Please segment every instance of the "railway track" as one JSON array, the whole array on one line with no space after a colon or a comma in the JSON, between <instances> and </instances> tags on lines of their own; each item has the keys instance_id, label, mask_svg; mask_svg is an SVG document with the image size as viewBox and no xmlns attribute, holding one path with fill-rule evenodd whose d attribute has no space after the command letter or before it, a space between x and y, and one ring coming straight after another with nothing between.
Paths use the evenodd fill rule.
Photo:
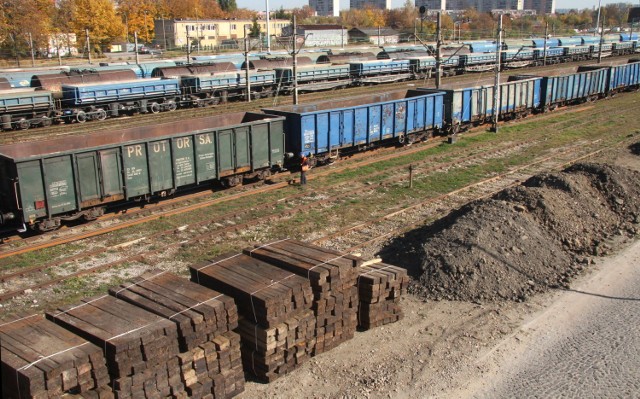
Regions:
<instances>
[{"instance_id":1,"label":"railway track","mask_svg":"<svg viewBox=\"0 0 640 399\"><path fill-rule=\"evenodd\" d=\"M143 247L146 242L168 240L177 232L189 230L193 231L214 223L220 226L167 245L164 250L189 245L214 236L218 239L224 239L226 235L238 232L261 224L263 225L284 217L290 217L318 206L326 206L333 203L344 201L354 189L369 189L396 184L398 178L396 173L407 170L404 164L368 175L373 178L391 173L391 176L385 177L372 187L363 182L356 183L350 182L344 183L311 197L305 193L298 193L248 209L243 209L191 224L164 230L142 238L120 243L114 246L95 249L44 265L21 269L16 272L0 275L0 282L6 284L21 278L32 279L35 275L48 269L52 270L66 264L102 254L113 249L124 249L132 247ZM36 290L57 284L65 280L99 272L131 262L147 261L153 257L155 250L146 250L144 248L126 255L117 260L37 283L26 288L14 289L0 294L0 303L22 294L26 290ZM525 142L518 142L490 150L486 148L473 148L471 155L448 162L442 162L432 166L427 166L438 159L428 159L413 165L424 173L429 173L453 167L462 160L468 163L481 158L494 157L530 144ZM268 212L269 208L273 208L284 201L294 204L291 208L275 212ZM252 218L249 213L257 211L268 211L264 216ZM242 215L248 220L239 220Z\"/></svg>"},{"instance_id":2,"label":"railway track","mask_svg":"<svg viewBox=\"0 0 640 399\"><path fill-rule=\"evenodd\" d=\"M3 132L0 136L0 145L21 141L39 140L54 137L59 137L126 127L144 126L150 124L159 124L178 120L223 114L234 112L257 110L261 108L292 104L292 96L278 96L254 100L250 103L244 102L231 102L224 105L208 108L197 108L181 109L173 112L154 114L143 114L116 118L82 124L60 125L24 131L13 131ZM310 103L348 96L354 96L380 92L381 86L368 86L354 87L337 90L300 94L300 103ZM465 74L444 78L442 83L447 87L465 87L471 85L493 84L494 77L493 72L478 72ZM573 70L576 66L593 64L595 60L572 62L542 67L527 67L502 72L503 76L517 75L526 72L535 71L539 74L551 72L555 74L560 73L565 70ZM382 86L385 92L415 86L435 88L435 82L433 78L391 83L387 83ZM605 63L623 63L628 60L629 56L610 57Z\"/></svg>"},{"instance_id":3,"label":"railway track","mask_svg":"<svg viewBox=\"0 0 640 399\"><path fill-rule=\"evenodd\" d=\"M94 225L117 218L120 220L118 225L111 224L101 230L93 231L89 224L81 224L74 227L64 226L54 232L56 238L42 243L44 235L33 236L26 238L22 238L16 235L1 237L4 245L0 246L0 259L15 255L26 253L31 251L68 243L104 234L123 228L134 226L149 221L187 211L197 209L241 197L261 192L274 190L283 187L282 181L290 176L287 172L274 177L279 183L263 187L263 182L258 182L214 193L214 197L219 195L230 198L205 198L211 196L210 191L205 187L196 187L191 194L181 194L176 197L158 202L145 203L140 206L121 207L99 218ZM350 157L374 159L382 154L386 154L382 160L418 151L423 142L411 148L405 147L401 150L387 147L382 147L375 150L351 155ZM547 114L529 117L541 120L565 113L583 112L594 107L585 106L581 107L571 107L559 110L552 114ZM435 143L431 142L426 144L427 148L440 142L444 139L438 138ZM191 204L201 198L204 203ZM476 135L483 127L473 130ZM255 190L250 192L246 190Z\"/></svg>"},{"instance_id":4,"label":"railway track","mask_svg":"<svg viewBox=\"0 0 640 399\"><path fill-rule=\"evenodd\" d=\"M191 224L167 229L145 236L122 241L109 247L99 247L95 244L89 245L90 249L45 265L28 268L4 274L0 279L4 286L0 298L0 302L5 302L28 291L51 287L76 278L129 264L158 265L164 261L159 257L156 243L163 242L162 254L180 251L186 247L206 244L213 245L230 238L241 242L251 241L250 235L256 232L269 230L271 224L286 219L295 219L296 215L319 208L327 208L375 193L376 188L387 188L406 183L407 165L401 164L394 167L371 173L366 180L338 184L322 192L297 192L272 201L220 215ZM451 209L446 204L433 206L440 196L415 204L403 204L384 215L372 215L371 220L365 220L355 226L348 226L333 231L330 237L311 237L327 245L354 250L358 248L373 248L374 244L389 236L403 231L428 217L423 214L417 220L406 217L416 209ZM552 169L571 161L580 159L586 155L577 153L592 149L586 147L601 144L594 142L586 144L581 143L566 150L561 154L553 154L508 172L499 179L494 176L471 186L442 195L441 201L454 197L461 203L487 195L508 184L507 176L520 180L537 171ZM415 171L423 177L441 170L466 167L484 159L499 157L511 151L531 145L537 141L533 139L516 143L502 144L492 149L492 143L459 151L455 147L443 154L425 159L420 163L414 163ZM350 169L381 161L383 157L373 157L316 171L310 177L317 179L343 172ZM554 131L579 128L580 124L569 121L556 121L546 127L552 126ZM405 155L422 150L418 145L406 149ZM616 109L619 114L634 109L633 105ZM113 254L105 256L110 250L125 254L115 260ZM396 152L390 152L385 159L393 159L400 155ZM23 282L18 289L9 289L12 284ZM353 238L363 231L366 240ZM587 156L592 156L605 149L587 152ZM52 277L42 282L42 275L50 273ZM491 191L489 183L494 181L497 186ZM354 189L360 190L359 196L353 196ZM383 234L373 234L381 230L390 230ZM71 272L57 269L82 269ZM389 220L391 225L379 224ZM397 225L398 219L406 221Z\"/></svg>"}]
</instances>

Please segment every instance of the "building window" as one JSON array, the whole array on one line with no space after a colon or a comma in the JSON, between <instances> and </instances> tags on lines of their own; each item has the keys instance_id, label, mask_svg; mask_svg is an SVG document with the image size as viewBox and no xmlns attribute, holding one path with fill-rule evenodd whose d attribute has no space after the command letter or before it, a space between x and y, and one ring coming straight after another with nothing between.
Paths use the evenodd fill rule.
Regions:
<instances>
[{"instance_id":1,"label":"building window","mask_svg":"<svg viewBox=\"0 0 640 399\"><path fill-rule=\"evenodd\" d=\"M236 29L236 24L231 24L231 30L236 30L237 28Z\"/></svg>"}]
</instances>

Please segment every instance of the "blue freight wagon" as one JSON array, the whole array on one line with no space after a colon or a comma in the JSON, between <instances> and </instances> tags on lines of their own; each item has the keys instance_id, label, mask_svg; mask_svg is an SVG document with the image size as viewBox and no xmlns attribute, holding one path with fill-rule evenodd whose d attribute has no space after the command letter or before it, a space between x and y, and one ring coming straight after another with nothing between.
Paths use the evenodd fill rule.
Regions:
<instances>
[{"instance_id":1,"label":"blue freight wagon","mask_svg":"<svg viewBox=\"0 0 640 399\"><path fill-rule=\"evenodd\" d=\"M603 69L607 70L609 79L607 85L607 94L612 95L622 91L636 89L640 84L640 62L636 61L631 61L626 64L607 66L597 65L581 66L578 68L578 72L592 71L594 70Z\"/></svg>"},{"instance_id":2,"label":"blue freight wagon","mask_svg":"<svg viewBox=\"0 0 640 399\"><path fill-rule=\"evenodd\" d=\"M532 47L537 48L544 48L545 46L545 42L544 38L540 38L538 39L533 39L532 42ZM555 38L550 38L546 40L546 46L549 47L556 47L560 45L559 39Z\"/></svg>"},{"instance_id":3,"label":"blue freight wagon","mask_svg":"<svg viewBox=\"0 0 640 399\"><path fill-rule=\"evenodd\" d=\"M345 64L333 65L306 65L298 67L296 71L298 83L349 78L350 66ZM277 85L289 85L293 83L293 67L282 67L280 68L275 68L276 79Z\"/></svg>"},{"instance_id":4,"label":"blue freight wagon","mask_svg":"<svg viewBox=\"0 0 640 399\"><path fill-rule=\"evenodd\" d=\"M469 48L471 53L491 53L491 52L495 53L496 51L496 46L497 48L496 42L471 42L473 43L469 43Z\"/></svg>"},{"instance_id":5,"label":"blue freight wagon","mask_svg":"<svg viewBox=\"0 0 640 399\"><path fill-rule=\"evenodd\" d=\"M284 160L284 118L265 114L241 112L217 116L116 130L95 132L88 134L0 146L0 225L16 228L30 227L35 230L45 231L57 228L62 222L82 218L89 220L100 216L108 206L120 205L128 201L161 198L186 188L218 181L227 186L239 184L245 178L263 178L282 168Z\"/></svg>"},{"instance_id":6,"label":"blue freight wagon","mask_svg":"<svg viewBox=\"0 0 640 399\"><path fill-rule=\"evenodd\" d=\"M576 38L581 40L581 45L599 44L600 42L600 36L574 36L571 38Z\"/></svg>"},{"instance_id":7,"label":"blue freight wagon","mask_svg":"<svg viewBox=\"0 0 640 399\"><path fill-rule=\"evenodd\" d=\"M63 120L67 122L76 121L82 123L90 119L104 120L107 115L116 116L123 112L127 113L134 112L149 112L156 113L162 111L172 111L176 109L180 94L179 80L175 79L141 79L137 80L105 83L92 83L69 85L62 85L62 96Z\"/></svg>"},{"instance_id":8,"label":"blue freight wagon","mask_svg":"<svg viewBox=\"0 0 640 399\"><path fill-rule=\"evenodd\" d=\"M229 90L236 89L239 87L238 72L221 72L219 73L196 75L186 75L180 77L180 85L183 96L181 105L198 106L205 106L227 101Z\"/></svg>"},{"instance_id":9,"label":"blue freight wagon","mask_svg":"<svg viewBox=\"0 0 640 399\"><path fill-rule=\"evenodd\" d=\"M555 47L553 48L547 48L545 52L545 48L537 48L533 50L533 55L536 65L542 65L544 61L545 54L546 52L546 58L548 64L555 64L561 62L564 55L564 49L560 47Z\"/></svg>"},{"instance_id":10,"label":"blue freight wagon","mask_svg":"<svg viewBox=\"0 0 640 399\"><path fill-rule=\"evenodd\" d=\"M378 83L394 81L410 78L409 60L372 60L368 61L349 62L350 74L356 83L360 84L373 83Z\"/></svg>"},{"instance_id":11,"label":"blue freight wagon","mask_svg":"<svg viewBox=\"0 0 640 399\"><path fill-rule=\"evenodd\" d=\"M591 51L591 46L563 46L564 53L564 57L573 60L581 60L589 58Z\"/></svg>"},{"instance_id":12,"label":"blue freight wagon","mask_svg":"<svg viewBox=\"0 0 640 399\"><path fill-rule=\"evenodd\" d=\"M542 105L545 110L553 109L563 105L593 100L606 95L608 80L608 70L605 68L599 68L594 70L558 76L548 76L542 77Z\"/></svg>"},{"instance_id":13,"label":"blue freight wagon","mask_svg":"<svg viewBox=\"0 0 640 399\"><path fill-rule=\"evenodd\" d=\"M275 84L276 79L276 75L274 70L262 70L256 71L250 70L249 76L250 84L253 87L271 86L271 85ZM239 79L239 83L240 87L246 87L246 71L241 71L243 72L238 72Z\"/></svg>"},{"instance_id":14,"label":"blue freight wagon","mask_svg":"<svg viewBox=\"0 0 640 399\"><path fill-rule=\"evenodd\" d=\"M417 89L425 92L432 93L438 91L445 91L445 106L444 121L450 133L456 133L472 126L484 123L492 119L494 112L494 85L488 85L467 88L438 90L432 89ZM541 109L541 77L528 77L500 84L500 100L498 117L502 120L525 116Z\"/></svg>"},{"instance_id":15,"label":"blue freight wagon","mask_svg":"<svg viewBox=\"0 0 640 399\"><path fill-rule=\"evenodd\" d=\"M582 39L573 37L563 37L558 39L559 43L559 46L563 47L570 46L578 46L582 45Z\"/></svg>"},{"instance_id":16,"label":"blue freight wagon","mask_svg":"<svg viewBox=\"0 0 640 399\"><path fill-rule=\"evenodd\" d=\"M443 127L443 109L444 93L440 92L427 93L419 90L404 90L380 94L355 97L351 98L310 104L263 109L265 113L286 116L286 151L296 157L303 153L312 156L313 162L326 162L337 155L340 150L350 152L375 146L384 142L412 142L426 137Z\"/></svg>"},{"instance_id":17,"label":"blue freight wagon","mask_svg":"<svg viewBox=\"0 0 640 399\"><path fill-rule=\"evenodd\" d=\"M459 56L460 63L460 67L467 71L485 71L490 69L494 66L497 61L497 57L495 52L493 53L476 53L464 54Z\"/></svg>"},{"instance_id":18,"label":"blue freight wagon","mask_svg":"<svg viewBox=\"0 0 640 399\"><path fill-rule=\"evenodd\" d=\"M521 63L529 61L532 61L534 57L534 53L533 49L529 48L519 48L521 49L506 50L501 52L501 62L506 64L513 63Z\"/></svg>"},{"instance_id":19,"label":"blue freight wagon","mask_svg":"<svg viewBox=\"0 0 640 399\"><path fill-rule=\"evenodd\" d=\"M54 108L54 101L51 91L44 91L28 89L18 89L4 90L0 91L0 120L2 130L20 129L22 130L27 129L32 126L49 126L52 122L52 116Z\"/></svg>"},{"instance_id":20,"label":"blue freight wagon","mask_svg":"<svg viewBox=\"0 0 640 399\"><path fill-rule=\"evenodd\" d=\"M615 54L618 55L628 54L632 54L634 50L634 42L628 41L626 42L616 42L612 43L612 49Z\"/></svg>"},{"instance_id":21,"label":"blue freight wagon","mask_svg":"<svg viewBox=\"0 0 640 399\"><path fill-rule=\"evenodd\" d=\"M350 77L350 68L348 64L329 65L327 64L308 65L297 68L296 72L299 91L317 91L330 89L347 86L351 84ZM293 90L293 67L284 67L282 68L275 68L276 82L278 89L286 93Z\"/></svg>"},{"instance_id":22,"label":"blue freight wagon","mask_svg":"<svg viewBox=\"0 0 640 399\"><path fill-rule=\"evenodd\" d=\"M638 35L637 33L632 33L634 34L621 34L620 36L620 40L621 42L634 41L638 41L639 36Z\"/></svg>"}]
</instances>

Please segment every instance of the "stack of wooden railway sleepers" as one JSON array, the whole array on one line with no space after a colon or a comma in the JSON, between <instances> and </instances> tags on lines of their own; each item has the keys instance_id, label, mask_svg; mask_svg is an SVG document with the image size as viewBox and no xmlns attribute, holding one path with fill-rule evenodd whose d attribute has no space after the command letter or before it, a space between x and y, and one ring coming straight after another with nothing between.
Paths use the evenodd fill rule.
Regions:
<instances>
[{"instance_id":1,"label":"stack of wooden railway sleepers","mask_svg":"<svg viewBox=\"0 0 640 399\"><path fill-rule=\"evenodd\" d=\"M316 341L310 354L316 355L329 350L354 336L357 325L357 318L358 292L355 285L358 273L358 267L364 262L361 258L316 246L295 240L283 240L265 245L259 245L242 251L247 255L271 264L307 279L311 285L313 293L313 309L316 320L315 333Z\"/></svg>"},{"instance_id":2,"label":"stack of wooden railway sleepers","mask_svg":"<svg viewBox=\"0 0 640 399\"><path fill-rule=\"evenodd\" d=\"M238 327L238 313L233 298L189 281L171 273L154 270L146 273L130 282L108 290L111 295L151 312L176 324L179 344L181 352L177 357L180 378L186 389L186 393L191 397L231 398L244 390L244 374L241 360L239 335L231 331Z\"/></svg>"},{"instance_id":3,"label":"stack of wooden railway sleepers","mask_svg":"<svg viewBox=\"0 0 640 399\"><path fill-rule=\"evenodd\" d=\"M6 399L39 398L59 397L66 393L80 394L90 390L103 389L107 392L112 391L107 387L109 377L104 356L101 348L47 320L41 314L24 318L0 325L0 360L2 376L2 397Z\"/></svg>"},{"instance_id":4,"label":"stack of wooden railway sleepers","mask_svg":"<svg viewBox=\"0 0 640 399\"><path fill-rule=\"evenodd\" d=\"M113 390L116 398L153 398L179 394L184 391L184 385L180 379L178 356L179 351L176 324L173 322L119 299L106 295L93 299L84 301L78 305L66 307L46 314L48 319L93 343L104 350Z\"/></svg>"},{"instance_id":5,"label":"stack of wooden railway sleepers","mask_svg":"<svg viewBox=\"0 0 640 399\"><path fill-rule=\"evenodd\" d=\"M401 297L406 291L409 281L406 269L383 263L374 263L359 268L357 284L359 297L358 314L358 327L364 330L367 330L387 324L399 321L403 316L402 310L399 303Z\"/></svg>"},{"instance_id":6,"label":"stack of wooden railway sleepers","mask_svg":"<svg viewBox=\"0 0 640 399\"><path fill-rule=\"evenodd\" d=\"M312 300L312 291L307 279L242 254L222 256L190 268L192 280L207 287L227 294L235 299L241 316L237 330L242 339L242 357L245 370L264 382L270 382L293 370L305 361L314 342L314 316L311 310Z\"/></svg>"}]
</instances>

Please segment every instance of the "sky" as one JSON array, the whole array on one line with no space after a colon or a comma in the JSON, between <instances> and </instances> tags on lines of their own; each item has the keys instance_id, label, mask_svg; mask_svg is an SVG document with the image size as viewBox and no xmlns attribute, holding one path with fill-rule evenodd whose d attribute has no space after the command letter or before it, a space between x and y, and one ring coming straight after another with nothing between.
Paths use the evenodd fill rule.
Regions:
<instances>
[{"instance_id":1,"label":"sky","mask_svg":"<svg viewBox=\"0 0 640 399\"><path fill-rule=\"evenodd\" d=\"M598 5L598 0L556 0L556 8L591 8ZM281 8L279 7L290 8L301 7L308 4L308 0L269 0L269 6L272 11ZM262 10L266 9L266 0L236 0L239 7L257 10ZM392 0L392 8L401 7L406 0ZM602 5L613 3L623 2L625 0L602 0ZM348 4L349 0L340 0L341 8L348 8ZM627 0L628 2L640 5L640 0Z\"/></svg>"}]
</instances>

